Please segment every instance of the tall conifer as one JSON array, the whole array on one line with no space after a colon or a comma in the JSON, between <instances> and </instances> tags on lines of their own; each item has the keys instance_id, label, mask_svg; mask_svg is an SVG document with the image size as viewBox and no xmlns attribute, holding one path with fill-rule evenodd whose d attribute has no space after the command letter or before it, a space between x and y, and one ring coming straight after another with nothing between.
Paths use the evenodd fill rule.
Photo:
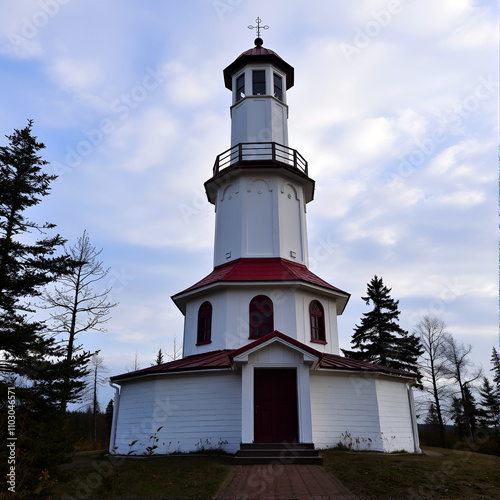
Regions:
<instances>
[{"instance_id":1,"label":"tall conifer","mask_svg":"<svg viewBox=\"0 0 500 500\"><path fill-rule=\"evenodd\" d=\"M418 383L420 384L421 377L417 362L418 358L423 351L417 336L410 334L398 325L400 312L398 308L399 302L390 297L391 289L384 286L383 279L376 276L367 284L367 296L362 298L367 305L373 305L373 309L367 313L363 313L360 325L356 325L351 342L354 350L342 350L345 356L354 359L383 365L392 368L412 372L418 374Z\"/></svg>"}]
</instances>

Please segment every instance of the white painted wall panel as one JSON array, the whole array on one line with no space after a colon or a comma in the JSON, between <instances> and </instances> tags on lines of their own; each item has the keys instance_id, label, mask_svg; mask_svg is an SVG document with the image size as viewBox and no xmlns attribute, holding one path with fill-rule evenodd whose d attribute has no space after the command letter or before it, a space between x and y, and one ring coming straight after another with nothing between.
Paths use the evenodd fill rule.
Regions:
<instances>
[{"instance_id":1,"label":"white painted wall panel","mask_svg":"<svg viewBox=\"0 0 500 500\"><path fill-rule=\"evenodd\" d=\"M379 411L385 451L392 452L402 450L410 452L414 451L414 442L412 430L412 425L407 387L405 383L396 383L381 379L376 381Z\"/></svg>"},{"instance_id":2,"label":"white painted wall panel","mask_svg":"<svg viewBox=\"0 0 500 500\"><path fill-rule=\"evenodd\" d=\"M384 378L369 378L360 374L344 375L331 373L326 372L310 372L313 437L316 446L320 448L336 446L340 442L346 444L351 441L354 449L368 449L389 452L403 450L414 453L415 449L406 384L400 380Z\"/></svg>"},{"instance_id":3,"label":"white painted wall panel","mask_svg":"<svg viewBox=\"0 0 500 500\"><path fill-rule=\"evenodd\" d=\"M202 447L211 448L222 446L227 452L234 452L238 449L241 438L241 373L237 372L206 373L175 375L144 379L122 385L116 436L117 453L127 454L130 450L130 442L137 440L132 449L136 450L135 454L143 454L152 442L151 437L159 427L164 426L157 434L158 440L156 454L196 451Z\"/></svg>"},{"instance_id":4,"label":"white painted wall panel","mask_svg":"<svg viewBox=\"0 0 500 500\"><path fill-rule=\"evenodd\" d=\"M365 379L363 384L356 383L358 376L344 376L332 373L318 372L310 372L312 426L313 440L317 448L324 448L336 446L340 442L352 439L355 448L382 451L382 446L378 416L378 407L374 380Z\"/></svg>"}]
</instances>

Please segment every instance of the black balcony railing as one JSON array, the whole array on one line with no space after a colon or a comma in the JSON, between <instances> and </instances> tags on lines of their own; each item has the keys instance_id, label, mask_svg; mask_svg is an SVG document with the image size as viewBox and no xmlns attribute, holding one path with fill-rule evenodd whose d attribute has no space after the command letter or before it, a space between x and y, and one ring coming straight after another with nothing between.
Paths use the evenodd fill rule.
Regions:
<instances>
[{"instance_id":1,"label":"black balcony railing","mask_svg":"<svg viewBox=\"0 0 500 500\"><path fill-rule=\"evenodd\" d=\"M243 164L248 164L269 163L292 167L297 169L308 175L308 163L297 150L288 147L274 142L257 142L253 143L240 143L225 151L216 157L212 175L216 175L222 170L228 167Z\"/></svg>"}]
</instances>

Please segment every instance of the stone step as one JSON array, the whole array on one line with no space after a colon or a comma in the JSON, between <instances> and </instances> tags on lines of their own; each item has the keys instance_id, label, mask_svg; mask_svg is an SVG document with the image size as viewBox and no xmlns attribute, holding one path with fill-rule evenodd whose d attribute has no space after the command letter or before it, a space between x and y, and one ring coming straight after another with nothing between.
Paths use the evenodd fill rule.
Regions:
<instances>
[{"instance_id":1,"label":"stone step","mask_svg":"<svg viewBox=\"0 0 500 500\"><path fill-rule=\"evenodd\" d=\"M278 464L297 464L322 465L323 459L319 455L318 451L314 449L314 443L245 443L240 445L240 449L236 454L233 460L234 464L242 465L265 464L275 463Z\"/></svg>"},{"instance_id":2,"label":"stone step","mask_svg":"<svg viewBox=\"0 0 500 500\"><path fill-rule=\"evenodd\" d=\"M275 457L295 457L299 456L304 457L318 456L318 452L313 449L248 449L240 449L237 453L239 457L254 457L259 456L266 457L264 456Z\"/></svg>"},{"instance_id":3,"label":"stone step","mask_svg":"<svg viewBox=\"0 0 500 500\"><path fill-rule=\"evenodd\" d=\"M251 449L261 449L286 450L291 449L295 450L306 449L310 449L314 450L314 443L283 443L240 443L240 450Z\"/></svg>"},{"instance_id":4,"label":"stone step","mask_svg":"<svg viewBox=\"0 0 500 500\"><path fill-rule=\"evenodd\" d=\"M278 457L280 456L272 457L240 457L236 455L233 459L233 464L238 465L272 464L276 464L289 465L293 464L296 465L323 465L323 459L321 456L311 457Z\"/></svg>"}]
</instances>

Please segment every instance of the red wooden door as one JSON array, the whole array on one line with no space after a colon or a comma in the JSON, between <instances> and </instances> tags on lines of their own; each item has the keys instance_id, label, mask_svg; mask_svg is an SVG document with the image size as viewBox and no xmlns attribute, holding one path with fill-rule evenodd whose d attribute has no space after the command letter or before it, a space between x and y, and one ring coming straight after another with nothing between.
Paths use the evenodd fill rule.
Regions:
<instances>
[{"instance_id":1,"label":"red wooden door","mask_svg":"<svg viewBox=\"0 0 500 500\"><path fill-rule=\"evenodd\" d=\"M276 443L298 441L297 381L295 369L255 369L254 376L254 443Z\"/></svg>"}]
</instances>

